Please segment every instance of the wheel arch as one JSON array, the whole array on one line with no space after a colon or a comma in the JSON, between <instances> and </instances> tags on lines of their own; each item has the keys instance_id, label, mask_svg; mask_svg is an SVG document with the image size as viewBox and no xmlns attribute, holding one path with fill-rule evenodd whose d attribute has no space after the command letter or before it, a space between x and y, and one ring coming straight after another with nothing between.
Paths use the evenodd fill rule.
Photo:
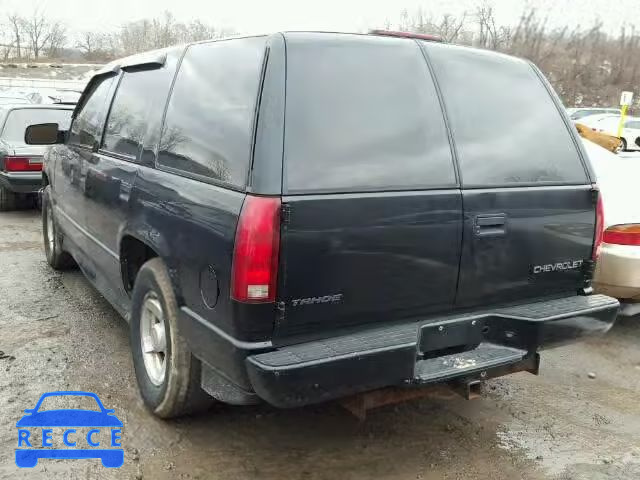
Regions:
<instances>
[{"instance_id":1,"label":"wheel arch","mask_svg":"<svg viewBox=\"0 0 640 480\"><path fill-rule=\"evenodd\" d=\"M168 260L169 256L167 243L159 232L151 228L136 228L132 226L123 230L119 236L119 253L121 277L125 291L130 295L133 289L135 279L142 265L149 260L157 257L162 259L170 269ZM173 277L171 283L175 283Z\"/></svg>"}]
</instances>

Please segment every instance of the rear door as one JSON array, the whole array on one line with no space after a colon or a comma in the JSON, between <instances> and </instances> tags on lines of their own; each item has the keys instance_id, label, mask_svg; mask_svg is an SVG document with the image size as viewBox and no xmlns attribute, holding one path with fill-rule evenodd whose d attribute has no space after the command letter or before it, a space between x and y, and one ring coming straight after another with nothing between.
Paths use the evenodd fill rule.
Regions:
<instances>
[{"instance_id":1,"label":"rear door","mask_svg":"<svg viewBox=\"0 0 640 480\"><path fill-rule=\"evenodd\" d=\"M424 316L430 312L450 310L454 301L460 256L462 205L449 140L435 86L419 46L412 41L351 35L287 34L286 111L283 180L283 217L279 294L281 314L276 326L276 337L380 321L387 322Z\"/></svg>"},{"instance_id":2,"label":"rear door","mask_svg":"<svg viewBox=\"0 0 640 480\"><path fill-rule=\"evenodd\" d=\"M130 216L130 200L140 165L153 166L155 150L159 140L160 124L181 51L169 51L163 65L140 67L130 67L123 71L108 112L100 148L84 161L85 183L85 197L87 216L87 228L91 236L99 241L90 243L90 256L95 270L100 273L95 280L101 290L114 303L125 305L128 300L121 277L120 250L119 242Z\"/></svg>"},{"instance_id":3,"label":"rear door","mask_svg":"<svg viewBox=\"0 0 640 480\"><path fill-rule=\"evenodd\" d=\"M456 149L463 188L464 226L461 265L456 307L483 305L558 294L574 294L583 284L582 261L591 257L595 221L595 200L590 180L573 135L548 89L532 66L525 61L489 52L442 44L424 43L442 93Z\"/></svg>"}]
</instances>

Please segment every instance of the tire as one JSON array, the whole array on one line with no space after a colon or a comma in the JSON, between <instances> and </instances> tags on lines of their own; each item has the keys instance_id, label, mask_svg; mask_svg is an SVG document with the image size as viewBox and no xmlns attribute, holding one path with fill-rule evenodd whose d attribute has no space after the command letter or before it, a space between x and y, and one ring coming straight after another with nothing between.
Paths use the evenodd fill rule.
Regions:
<instances>
[{"instance_id":1,"label":"tire","mask_svg":"<svg viewBox=\"0 0 640 480\"><path fill-rule=\"evenodd\" d=\"M163 418L170 418L204 410L214 403L214 399L205 393L200 387L201 377L201 363L191 353L186 342L180 335L178 324L178 309L176 299L166 266L160 258L153 258L143 265L137 275L133 290L130 329L131 348L136 376L140 392L146 406L157 416ZM142 341L144 335L146 354L143 350Z\"/></svg>"},{"instance_id":2,"label":"tire","mask_svg":"<svg viewBox=\"0 0 640 480\"><path fill-rule=\"evenodd\" d=\"M0 186L0 211L9 211L17 209L18 203L18 196L14 193L2 186Z\"/></svg>"},{"instance_id":3,"label":"tire","mask_svg":"<svg viewBox=\"0 0 640 480\"><path fill-rule=\"evenodd\" d=\"M45 254L48 263L54 270L65 270L70 269L76 266L75 262L71 255L62 249L62 237L57 231L56 223L50 198L51 192L51 187L47 186L43 192L42 197L42 210L43 238Z\"/></svg>"},{"instance_id":4,"label":"tire","mask_svg":"<svg viewBox=\"0 0 640 480\"><path fill-rule=\"evenodd\" d=\"M619 152L620 151L626 151L628 146L626 140L623 138L621 138L621 144Z\"/></svg>"}]
</instances>

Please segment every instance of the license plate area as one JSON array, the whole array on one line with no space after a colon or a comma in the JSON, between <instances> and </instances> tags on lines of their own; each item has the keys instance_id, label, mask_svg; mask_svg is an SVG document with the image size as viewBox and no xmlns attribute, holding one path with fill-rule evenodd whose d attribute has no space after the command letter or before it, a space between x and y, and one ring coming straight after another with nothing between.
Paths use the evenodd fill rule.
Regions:
<instances>
[{"instance_id":1,"label":"license plate area","mask_svg":"<svg viewBox=\"0 0 640 480\"><path fill-rule=\"evenodd\" d=\"M488 333L486 322L482 319L466 319L447 322L442 322L425 325L420 328L419 353L423 355L433 351L437 351L459 347L472 346L481 343L486 333Z\"/></svg>"}]
</instances>

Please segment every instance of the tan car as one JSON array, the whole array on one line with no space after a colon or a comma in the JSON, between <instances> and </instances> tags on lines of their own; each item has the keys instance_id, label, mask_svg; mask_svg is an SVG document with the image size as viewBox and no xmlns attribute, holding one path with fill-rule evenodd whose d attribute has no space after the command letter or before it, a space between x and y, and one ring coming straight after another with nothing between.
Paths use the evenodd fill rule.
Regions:
<instances>
[{"instance_id":1,"label":"tan car","mask_svg":"<svg viewBox=\"0 0 640 480\"><path fill-rule=\"evenodd\" d=\"M603 201L604 217L604 232L600 255L597 265L594 280L594 287L598 293L606 294L620 299L622 306L621 314L629 316L640 314L640 190L637 186L637 182L640 177L640 159L620 157L587 140L583 140L586 149L597 175Z\"/></svg>"},{"instance_id":2,"label":"tan car","mask_svg":"<svg viewBox=\"0 0 640 480\"><path fill-rule=\"evenodd\" d=\"M582 137L593 142L610 151L616 153L622 149L623 145L621 140L617 137L609 135L605 133L598 132L587 126L580 123L576 123L576 128Z\"/></svg>"}]
</instances>

